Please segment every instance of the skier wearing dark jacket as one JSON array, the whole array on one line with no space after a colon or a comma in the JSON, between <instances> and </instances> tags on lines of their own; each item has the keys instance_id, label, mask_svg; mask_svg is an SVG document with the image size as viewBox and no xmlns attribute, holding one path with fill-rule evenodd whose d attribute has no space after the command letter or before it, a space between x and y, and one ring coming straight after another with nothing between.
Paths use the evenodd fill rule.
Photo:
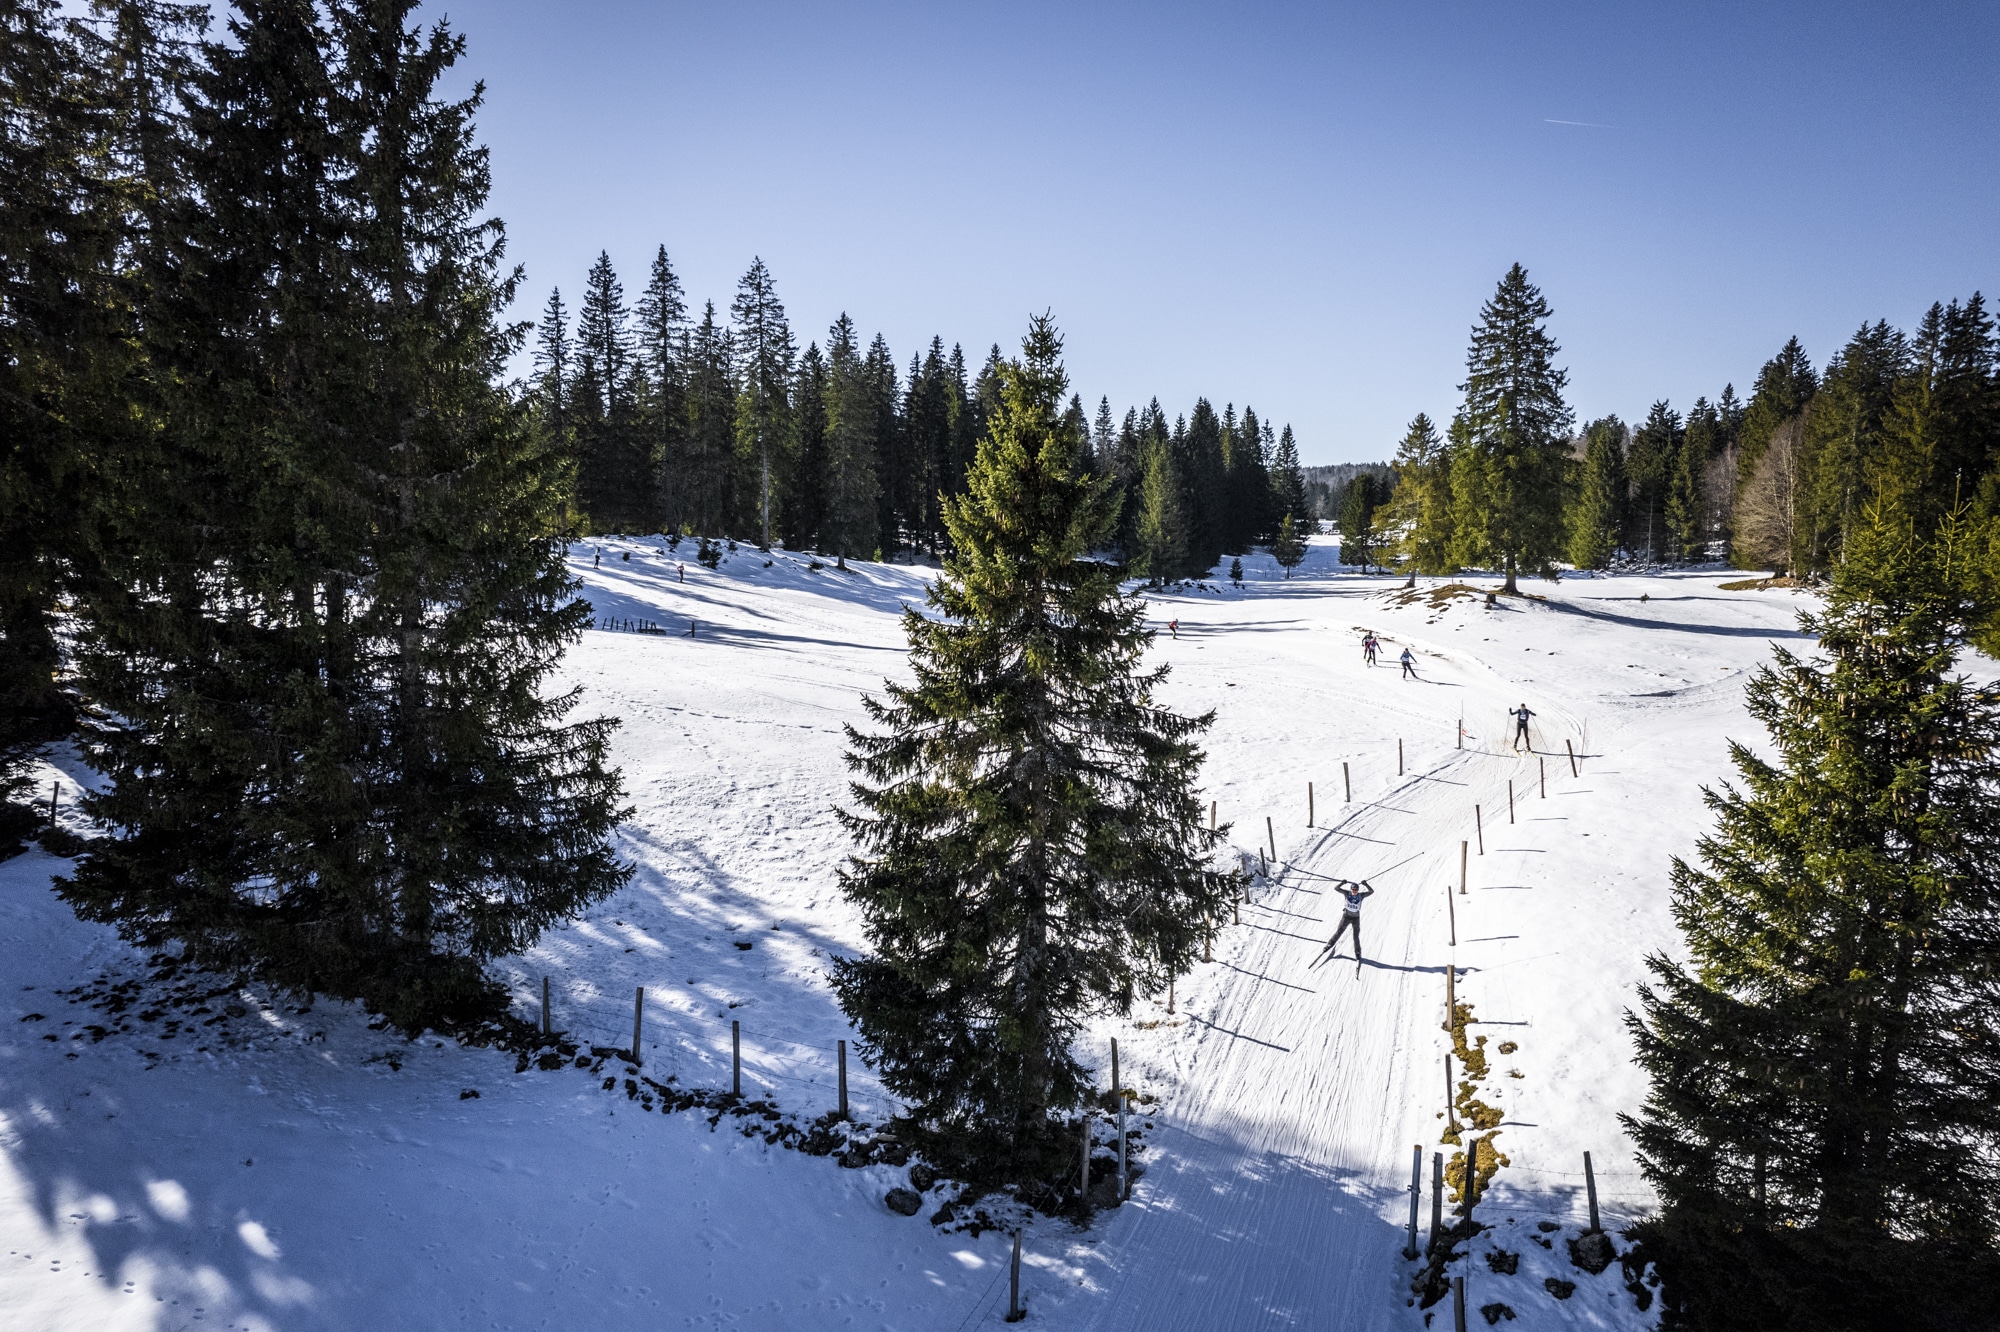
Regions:
<instances>
[{"instance_id":1,"label":"skier wearing dark jacket","mask_svg":"<svg viewBox=\"0 0 2000 1332\"><path fill-rule=\"evenodd\" d=\"M1360 914L1362 902L1375 891L1367 881L1356 882L1341 880L1336 883L1336 889L1343 900L1342 916L1339 925L1323 951L1328 954L1332 953L1341 937L1351 929L1353 934L1354 952L1358 972L1362 959L1360 932Z\"/></svg>"}]
</instances>

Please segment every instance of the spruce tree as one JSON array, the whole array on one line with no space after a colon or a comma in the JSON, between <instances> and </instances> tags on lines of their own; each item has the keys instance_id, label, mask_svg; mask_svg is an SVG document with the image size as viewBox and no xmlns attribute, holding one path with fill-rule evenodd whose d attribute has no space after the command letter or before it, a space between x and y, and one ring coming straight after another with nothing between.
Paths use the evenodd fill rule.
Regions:
<instances>
[{"instance_id":1,"label":"spruce tree","mask_svg":"<svg viewBox=\"0 0 2000 1332\"><path fill-rule=\"evenodd\" d=\"M1731 746L1742 784L1707 793L1716 829L1698 843L1700 867L1673 862L1673 911L1691 959L1649 958L1653 978L1630 1025L1653 1086L1644 1110L1627 1123L1664 1210L1650 1230L1669 1280L1669 1303L1687 1325L1706 1328L1959 1327L1969 1305L1951 1294L1955 1261L1994 1267L2000 1161L2000 967L2000 788L1992 758L2000 744L2000 689L1952 673L1968 625L1982 609L1966 591L1966 530L1952 521L1932 541L1885 522L1858 531L1822 612L1800 617L1820 649L1809 659L1780 648L1747 688L1749 711L1770 733L1769 756Z\"/></svg>"},{"instance_id":2,"label":"spruce tree","mask_svg":"<svg viewBox=\"0 0 2000 1332\"><path fill-rule=\"evenodd\" d=\"M1362 472L1352 477L1342 492L1337 521L1340 538L1341 563L1360 566L1366 573L1375 561L1376 519L1378 496L1376 477L1371 473Z\"/></svg>"},{"instance_id":3,"label":"spruce tree","mask_svg":"<svg viewBox=\"0 0 2000 1332\"><path fill-rule=\"evenodd\" d=\"M574 393L581 501L596 531L650 531L656 491L648 446L639 423L631 313L625 304L623 289L606 252L602 252L588 273L577 321L576 346L579 371Z\"/></svg>"},{"instance_id":4,"label":"spruce tree","mask_svg":"<svg viewBox=\"0 0 2000 1332\"><path fill-rule=\"evenodd\" d=\"M705 303L703 317L691 333L688 358L687 425L684 492L687 498L686 524L703 536L720 535L729 529L730 515L739 507L736 460L736 421L737 399L734 375L734 346L729 330L718 321L713 301Z\"/></svg>"},{"instance_id":5,"label":"spruce tree","mask_svg":"<svg viewBox=\"0 0 2000 1332\"><path fill-rule=\"evenodd\" d=\"M1736 504L1757 481L1771 442L1780 429L1802 415L1817 391L1819 378L1795 335L1760 369L1749 401L1743 408L1737 433L1737 473L1732 500L1731 557L1743 568L1745 558L1755 563L1767 556L1764 542L1744 542L1735 524L1739 515ZM1776 561L1783 564L1789 555L1780 552Z\"/></svg>"},{"instance_id":6,"label":"spruce tree","mask_svg":"<svg viewBox=\"0 0 2000 1332\"><path fill-rule=\"evenodd\" d=\"M829 329L827 384L825 398L826 444L824 540L842 568L850 555L866 558L876 548L879 522L876 434L878 419L876 394L851 320L844 312Z\"/></svg>"},{"instance_id":7,"label":"spruce tree","mask_svg":"<svg viewBox=\"0 0 2000 1332\"><path fill-rule=\"evenodd\" d=\"M827 402L830 383L826 362L816 342L812 342L799 358L793 395L798 461L783 509L782 529L786 545L793 550L825 550L822 534L827 520L827 485L829 477Z\"/></svg>"},{"instance_id":8,"label":"spruce tree","mask_svg":"<svg viewBox=\"0 0 2000 1332\"><path fill-rule=\"evenodd\" d=\"M1461 419L1465 432L1465 446L1454 449L1452 482L1457 554L1461 562L1497 566L1505 573L1504 593L1516 594L1519 571L1549 572L1561 545L1571 413L1563 398L1567 374L1553 364L1559 348L1543 326L1551 312L1540 291L1529 282L1525 269L1517 262L1500 281L1494 297L1484 305L1469 348Z\"/></svg>"},{"instance_id":9,"label":"spruce tree","mask_svg":"<svg viewBox=\"0 0 2000 1332\"><path fill-rule=\"evenodd\" d=\"M636 308L636 358L645 371L647 398L641 413L655 500L654 511L669 531L686 520L684 495L685 475L687 312L681 284L663 244L657 249L646 288Z\"/></svg>"},{"instance_id":10,"label":"spruce tree","mask_svg":"<svg viewBox=\"0 0 2000 1332\"><path fill-rule=\"evenodd\" d=\"M1271 545L1272 557L1285 569L1285 577L1289 580L1293 569L1303 562L1307 551L1306 543L1296 531L1292 514L1288 513L1281 518L1278 532Z\"/></svg>"},{"instance_id":11,"label":"spruce tree","mask_svg":"<svg viewBox=\"0 0 2000 1332\"><path fill-rule=\"evenodd\" d=\"M1621 544L1647 562L1657 562L1676 554L1667 509L1671 479L1679 466L1683 437L1681 417L1663 400L1653 403L1645 420L1632 434L1626 454L1624 469L1629 489Z\"/></svg>"},{"instance_id":12,"label":"spruce tree","mask_svg":"<svg viewBox=\"0 0 2000 1332\"><path fill-rule=\"evenodd\" d=\"M1388 529L1396 535L1398 561L1407 567L1412 587L1417 573L1440 574L1455 572L1450 454L1427 414L1419 413L1412 421L1393 461L1395 483L1384 520Z\"/></svg>"},{"instance_id":13,"label":"spruce tree","mask_svg":"<svg viewBox=\"0 0 2000 1332\"><path fill-rule=\"evenodd\" d=\"M107 833L61 890L80 912L147 946L177 945L194 964L256 976L286 990L360 998L408 1030L491 1015L505 1000L482 967L625 882L606 840L617 819L617 776L604 764L609 721L564 722L576 696L543 685L590 615L565 570L560 514L567 468L498 382L519 338L499 321L512 296L496 222L481 219L489 172L471 122L481 94L441 101L437 88L464 48L446 26L413 27L410 2L243 6L226 43L209 44L192 127L200 208L181 217L180 287L159 306L158 356L176 356L167 431L185 442L188 547L139 550L124 577L88 589L89 756L110 784L86 803Z\"/></svg>"},{"instance_id":14,"label":"spruce tree","mask_svg":"<svg viewBox=\"0 0 2000 1332\"><path fill-rule=\"evenodd\" d=\"M1806 514L1797 531L1793 568L1819 573L1844 560L1848 536L1861 521L1865 506L1883 496L1883 473L1902 469L1883 466L1890 449L1891 415L1899 386L1907 381L1913 368L1910 344L1900 331L1881 320L1863 325L1828 365L1805 418L1801 464L1805 486Z\"/></svg>"},{"instance_id":15,"label":"spruce tree","mask_svg":"<svg viewBox=\"0 0 2000 1332\"><path fill-rule=\"evenodd\" d=\"M734 520L759 534L759 546L769 549L773 486L781 490L794 445L789 391L796 348L771 273L758 256L740 281L731 309L733 346L739 359L736 446L741 466L751 469L747 483L741 490L742 500L755 500L755 512L741 512Z\"/></svg>"},{"instance_id":16,"label":"spruce tree","mask_svg":"<svg viewBox=\"0 0 2000 1332\"><path fill-rule=\"evenodd\" d=\"M1269 474L1273 497L1273 524L1288 514L1293 516L1295 528L1304 534L1315 530L1317 524L1307 505L1306 492L1300 460L1292 430L1288 423L1278 437L1276 447L1271 456Z\"/></svg>"},{"instance_id":17,"label":"spruce tree","mask_svg":"<svg viewBox=\"0 0 2000 1332\"><path fill-rule=\"evenodd\" d=\"M1089 1017L1123 1013L1189 967L1226 900L1227 879L1206 866L1220 835L1206 831L1193 793L1203 755L1195 743L1211 719L1178 717L1155 702L1165 668L1144 669L1146 605L1120 592L1118 569L1091 557L1110 535L1117 505L1113 485L1074 470L1081 446L1065 426L1059 337L1045 316L1033 320L1020 360L1005 366L967 491L946 504L952 549L928 597L933 616L906 611L914 680L865 703L876 732L848 731L858 811L842 817L862 849L843 875L843 888L865 918L869 953L835 962L832 983L886 1086L910 1105L910 1117L932 1152L981 1178L1044 1179L1072 1160L1075 1140L1053 1117L1087 1097L1093 1084L1071 1046Z\"/></svg>"},{"instance_id":18,"label":"spruce tree","mask_svg":"<svg viewBox=\"0 0 2000 1332\"><path fill-rule=\"evenodd\" d=\"M1578 570L1604 569L1620 543L1626 487L1623 448L1625 426L1613 415L1591 423L1584 431L1585 447L1578 493L1568 512L1568 559Z\"/></svg>"},{"instance_id":19,"label":"spruce tree","mask_svg":"<svg viewBox=\"0 0 2000 1332\"><path fill-rule=\"evenodd\" d=\"M1169 441L1155 438L1145 447L1136 512L1136 524L1129 564L1132 573L1157 588L1185 576L1187 569L1187 526L1183 500L1183 489Z\"/></svg>"}]
</instances>

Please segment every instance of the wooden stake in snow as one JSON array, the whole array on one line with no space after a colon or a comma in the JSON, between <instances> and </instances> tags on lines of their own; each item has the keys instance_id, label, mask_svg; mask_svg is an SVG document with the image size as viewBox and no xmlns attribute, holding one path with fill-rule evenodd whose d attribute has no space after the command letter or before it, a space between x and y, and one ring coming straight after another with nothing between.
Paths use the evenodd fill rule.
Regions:
<instances>
[{"instance_id":1,"label":"wooden stake in snow","mask_svg":"<svg viewBox=\"0 0 2000 1332\"><path fill-rule=\"evenodd\" d=\"M850 1118L847 1076L847 1042L841 1038L837 1043L838 1081L838 1108L840 1120L846 1121Z\"/></svg>"},{"instance_id":2,"label":"wooden stake in snow","mask_svg":"<svg viewBox=\"0 0 2000 1332\"><path fill-rule=\"evenodd\" d=\"M1025 1317L1025 1310L1021 1307L1019 1297L1019 1285L1021 1250L1021 1231L1015 1230L1013 1238L1010 1278L1009 1307L1004 1321L1011 1323L1022 1321Z\"/></svg>"},{"instance_id":3,"label":"wooden stake in snow","mask_svg":"<svg viewBox=\"0 0 2000 1332\"><path fill-rule=\"evenodd\" d=\"M1086 1102L1083 1113L1080 1155L1080 1170L1078 1196L1081 1197L1088 1192L1092 1138L1088 1106Z\"/></svg>"},{"instance_id":4,"label":"wooden stake in snow","mask_svg":"<svg viewBox=\"0 0 2000 1332\"><path fill-rule=\"evenodd\" d=\"M1263 877L1269 879L1269 863L1265 856L1264 850L1260 848L1258 852L1260 867L1260 872Z\"/></svg>"},{"instance_id":5,"label":"wooden stake in snow","mask_svg":"<svg viewBox=\"0 0 2000 1332\"><path fill-rule=\"evenodd\" d=\"M1242 886L1239 880L1232 901L1232 923L1240 926L1240 906L1243 894Z\"/></svg>"},{"instance_id":6,"label":"wooden stake in snow","mask_svg":"<svg viewBox=\"0 0 2000 1332\"><path fill-rule=\"evenodd\" d=\"M544 1036L552 1034L553 1029L550 1008L550 984L548 976L544 976L542 980L541 1009L541 1029Z\"/></svg>"},{"instance_id":7,"label":"wooden stake in snow","mask_svg":"<svg viewBox=\"0 0 2000 1332\"><path fill-rule=\"evenodd\" d=\"M1452 1281L1454 1308L1454 1332L1467 1332L1463 1276L1453 1276Z\"/></svg>"},{"instance_id":8,"label":"wooden stake in snow","mask_svg":"<svg viewBox=\"0 0 2000 1332\"><path fill-rule=\"evenodd\" d=\"M740 1020L732 1020L732 1096L741 1097L740 1060Z\"/></svg>"},{"instance_id":9,"label":"wooden stake in snow","mask_svg":"<svg viewBox=\"0 0 2000 1332\"><path fill-rule=\"evenodd\" d=\"M1211 947L1212 931L1204 932L1204 952L1203 959L1204 963L1211 963Z\"/></svg>"},{"instance_id":10,"label":"wooden stake in snow","mask_svg":"<svg viewBox=\"0 0 2000 1332\"><path fill-rule=\"evenodd\" d=\"M1578 775L1576 755L1570 740L1566 737L1565 742L1573 777L1577 777Z\"/></svg>"},{"instance_id":11,"label":"wooden stake in snow","mask_svg":"<svg viewBox=\"0 0 2000 1332\"><path fill-rule=\"evenodd\" d=\"M1175 1012L1175 982L1174 978L1170 977L1168 1003L1168 1014L1172 1016Z\"/></svg>"},{"instance_id":12,"label":"wooden stake in snow","mask_svg":"<svg viewBox=\"0 0 2000 1332\"><path fill-rule=\"evenodd\" d=\"M1466 1160L1464 1186L1462 1190L1462 1215L1465 1219L1470 1220L1476 1199L1479 1139L1468 1136L1466 1144Z\"/></svg>"},{"instance_id":13,"label":"wooden stake in snow","mask_svg":"<svg viewBox=\"0 0 2000 1332\"><path fill-rule=\"evenodd\" d=\"M1447 896L1448 918L1451 946L1455 948L1455 906L1449 886L1447 884Z\"/></svg>"},{"instance_id":14,"label":"wooden stake in snow","mask_svg":"<svg viewBox=\"0 0 2000 1332\"><path fill-rule=\"evenodd\" d=\"M1433 1204L1427 1248L1434 1248L1442 1228L1444 1172L1442 1152L1434 1152L1433 1161Z\"/></svg>"},{"instance_id":15,"label":"wooden stake in snow","mask_svg":"<svg viewBox=\"0 0 2000 1332\"><path fill-rule=\"evenodd\" d=\"M1475 804L1475 823L1479 854L1484 855L1483 840L1483 823L1480 805Z\"/></svg>"},{"instance_id":16,"label":"wooden stake in snow","mask_svg":"<svg viewBox=\"0 0 2000 1332\"><path fill-rule=\"evenodd\" d=\"M644 992L643 987L635 987L635 1003L633 1020L632 1061L635 1066L642 1066L641 1046Z\"/></svg>"},{"instance_id":17,"label":"wooden stake in snow","mask_svg":"<svg viewBox=\"0 0 2000 1332\"><path fill-rule=\"evenodd\" d=\"M1118 1045L1115 1037L1112 1042L1112 1057L1114 1092L1116 1099L1118 1142L1117 1186L1119 1198L1122 1202L1128 1195L1126 1120L1126 1098L1119 1071Z\"/></svg>"},{"instance_id":18,"label":"wooden stake in snow","mask_svg":"<svg viewBox=\"0 0 2000 1332\"><path fill-rule=\"evenodd\" d=\"M1584 1161L1589 1213L1590 1233L1596 1233L1601 1230L1598 1203L1591 1155L1587 1150L1584 1154Z\"/></svg>"},{"instance_id":19,"label":"wooden stake in snow","mask_svg":"<svg viewBox=\"0 0 2000 1332\"><path fill-rule=\"evenodd\" d=\"M1540 781L1540 798L1546 799L1546 761L1545 757L1538 758Z\"/></svg>"},{"instance_id":20,"label":"wooden stake in snow","mask_svg":"<svg viewBox=\"0 0 2000 1332\"><path fill-rule=\"evenodd\" d=\"M1400 737L1397 742L1398 748L1398 775L1400 779L1404 774L1404 748L1403 741Z\"/></svg>"},{"instance_id":21,"label":"wooden stake in snow","mask_svg":"<svg viewBox=\"0 0 2000 1332\"><path fill-rule=\"evenodd\" d=\"M1275 837L1272 818L1267 815L1267 837L1269 841L1270 851L1269 859L1276 862Z\"/></svg>"},{"instance_id":22,"label":"wooden stake in snow","mask_svg":"<svg viewBox=\"0 0 2000 1332\"><path fill-rule=\"evenodd\" d=\"M1308 828L1314 827L1315 817L1314 794L1313 783L1308 782Z\"/></svg>"},{"instance_id":23,"label":"wooden stake in snow","mask_svg":"<svg viewBox=\"0 0 2000 1332\"><path fill-rule=\"evenodd\" d=\"M1447 992L1447 1003L1445 1020L1442 1028L1449 1033L1455 1013L1455 964L1446 967Z\"/></svg>"},{"instance_id":24,"label":"wooden stake in snow","mask_svg":"<svg viewBox=\"0 0 2000 1332\"><path fill-rule=\"evenodd\" d=\"M1511 779L1507 782L1509 825L1515 824L1514 798L1514 794Z\"/></svg>"},{"instance_id":25,"label":"wooden stake in snow","mask_svg":"<svg viewBox=\"0 0 2000 1332\"><path fill-rule=\"evenodd\" d=\"M1459 1134L1460 1128L1455 1116L1455 1097L1452 1075L1452 1057L1448 1052L1444 1057L1444 1065L1447 1096L1447 1119L1448 1133L1455 1136Z\"/></svg>"},{"instance_id":26,"label":"wooden stake in snow","mask_svg":"<svg viewBox=\"0 0 2000 1332\"><path fill-rule=\"evenodd\" d=\"M1342 766L1343 770L1344 800L1347 804L1352 802L1350 769L1349 771L1349 762L1343 761Z\"/></svg>"},{"instance_id":27,"label":"wooden stake in snow","mask_svg":"<svg viewBox=\"0 0 2000 1332\"><path fill-rule=\"evenodd\" d=\"M1463 750L1464 730L1462 716L1459 720L1457 730L1457 748Z\"/></svg>"},{"instance_id":28,"label":"wooden stake in snow","mask_svg":"<svg viewBox=\"0 0 2000 1332\"><path fill-rule=\"evenodd\" d=\"M1461 840L1461 881L1459 891L1460 895L1464 895L1467 890L1467 868L1468 842Z\"/></svg>"},{"instance_id":29,"label":"wooden stake in snow","mask_svg":"<svg viewBox=\"0 0 2000 1332\"><path fill-rule=\"evenodd\" d=\"M1421 1144L1413 1146L1413 1169L1410 1190L1410 1210L1406 1244L1403 1254L1406 1260L1415 1260L1418 1256L1416 1237L1421 1189Z\"/></svg>"},{"instance_id":30,"label":"wooden stake in snow","mask_svg":"<svg viewBox=\"0 0 2000 1332\"><path fill-rule=\"evenodd\" d=\"M57 826L60 787L58 781L52 783L50 826L52 832Z\"/></svg>"},{"instance_id":31,"label":"wooden stake in snow","mask_svg":"<svg viewBox=\"0 0 2000 1332\"><path fill-rule=\"evenodd\" d=\"M1217 801L1211 801L1210 822L1210 832L1216 831L1218 827L1217 816Z\"/></svg>"}]
</instances>

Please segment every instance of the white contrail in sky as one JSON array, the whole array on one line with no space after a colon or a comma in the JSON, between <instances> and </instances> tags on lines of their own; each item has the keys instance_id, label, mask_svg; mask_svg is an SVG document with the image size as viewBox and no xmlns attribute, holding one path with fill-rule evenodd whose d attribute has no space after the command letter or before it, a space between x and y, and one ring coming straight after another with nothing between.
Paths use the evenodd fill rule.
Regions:
<instances>
[{"instance_id":1,"label":"white contrail in sky","mask_svg":"<svg viewBox=\"0 0 2000 1332\"><path fill-rule=\"evenodd\" d=\"M1614 128L1611 126L1587 122L1550 118L1545 118L1544 123L1591 128Z\"/></svg>"}]
</instances>

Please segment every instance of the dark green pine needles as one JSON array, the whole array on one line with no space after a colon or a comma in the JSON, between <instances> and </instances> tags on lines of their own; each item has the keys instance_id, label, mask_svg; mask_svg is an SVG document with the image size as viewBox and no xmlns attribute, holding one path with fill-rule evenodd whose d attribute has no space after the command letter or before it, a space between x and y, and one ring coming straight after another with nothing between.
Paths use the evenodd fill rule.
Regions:
<instances>
[{"instance_id":1,"label":"dark green pine needles","mask_svg":"<svg viewBox=\"0 0 2000 1332\"><path fill-rule=\"evenodd\" d=\"M1956 1327L1946 1271L1972 1254L1993 1262L2000 1152L2000 888L1999 690L1950 674L1975 603L1963 593L1966 539L1955 521L1930 542L1873 529L1857 535L1822 614L1801 616L1823 657L1806 661L1781 648L1748 687L1750 713L1771 733L1769 757L1732 747L1743 785L1708 793L1718 828L1699 843L1701 868L1674 862L1673 905L1692 963L1650 958L1655 980L1631 1026L1653 1087L1643 1114L1627 1121L1665 1210L1650 1228L1667 1272L1669 1303L1688 1326L1720 1328Z\"/></svg>"},{"instance_id":2,"label":"dark green pine needles","mask_svg":"<svg viewBox=\"0 0 2000 1332\"><path fill-rule=\"evenodd\" d=\"M1189 966L1226 901L1228 878L1206 867L1220 835L1203 830L1193 788L1203 756L1195 741L1213 717L1179 717L1153 701L1166 669L1143 669L1145 603L1121 593L1115 566L1091 557L1114 529L1118 502L1108 483L1077 471L1057 332L1045 316L1032 322L1021 360L1009 364L964 494L947 501L943 516L954 548L928 598L940 618L905 612L914 680L865 703L879 733L848 732L859 813L841 815L863 850L843 876L843 888L864 913L872 954L836 962L832 980L887 1088L907 1101L932 1150L986 1175L1026 1179L1059 1169L1075 1149L1055 1140L1053 1114L1084 1099L1091 1081L1070 1048L1082 1023L1093 1014L1122 1013Z\"/></svg>"}]
</instances>

